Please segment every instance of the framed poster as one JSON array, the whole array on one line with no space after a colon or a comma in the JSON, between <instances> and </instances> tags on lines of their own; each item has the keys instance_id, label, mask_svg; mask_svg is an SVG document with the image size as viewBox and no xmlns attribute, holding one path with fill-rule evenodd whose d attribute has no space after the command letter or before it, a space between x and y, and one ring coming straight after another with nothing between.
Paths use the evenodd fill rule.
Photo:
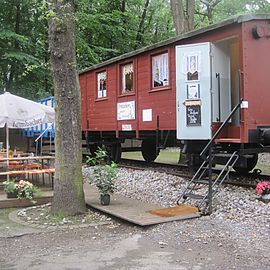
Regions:
<instances>
[{"instance_id":1,"label":"framed poster","mask_svg":"<svg viewBox=\"0 0 270 270\"><path fill-rule=\"evenodd\" d=\"M117 103L117 120L134 120L135 118L135 101L129 101L131 102L127 102Z\"/></svg>"},{"instance_id":2,"label":"framed poster","mask_svg":"<svg viewBox=\"0 0 270 270\"><path fill-rule=\"evenodd\" d=\"M191 84L187 84L187 99L196 99L200 98L200 84L198 83L193 83Z\"/></svg>"}]
</instances>

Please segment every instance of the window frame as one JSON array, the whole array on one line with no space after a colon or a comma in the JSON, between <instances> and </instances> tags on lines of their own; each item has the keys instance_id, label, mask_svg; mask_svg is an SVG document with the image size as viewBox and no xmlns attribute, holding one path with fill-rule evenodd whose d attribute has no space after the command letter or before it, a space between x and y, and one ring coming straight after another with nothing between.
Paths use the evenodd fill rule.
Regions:
<instances>
[{"instance_id":1,"label":"window frame","mask_svg":"<svg viewBox=\"0 0 270 270\"><path fill-rule=\"evenodd\" d=\"M119 77L118 75L119 81L119 93L118 91L119 96L124 96L135 95L136 90L135 86L136 88L135 80L136 82L135 67L134 59L120 63L119 64L119 69L118 67L119 73ZM132 86L133 90L131 91L127 91L123 92L123 67L128 65L132 64L132 73L133 71Z\"/></svg>"},{"instance_id":2,"label":"window frame","mask_svg":"<svg viewBox=\"0 0 270 270\"><path fill-rule=\"evenodd\" d=\"M150 65L150 91L148 92L153 92L158 91L171 89L171 84L170 67L170 56L169 49L160 51L150 54L150 61L149 59ZM154 70L153 65L153 61L154 57L157 57L162 55L166 54L167 54L167 77L168 82L167 85L155 86L154 85L154 73L153 75Z\"/></svg>"},{"instance_id":3,"label":"window frame","mask_svg":"<svg viewBox=\"0 0 270 270\"><path fill-rule=\"evenodd\" d=\"M98 101L102 100L106 100L108 97L108 73L107 69L101 69L103 70L99 70L95 72L95 82L96 96L96 100ZM99 82L98 75L102 73L106 73L106 89L104 90L102 90L102 95L103 96L99 97ZM105 91L106 95L104 96L103 97L104 91Z\"/></svg>"}]
</instances>

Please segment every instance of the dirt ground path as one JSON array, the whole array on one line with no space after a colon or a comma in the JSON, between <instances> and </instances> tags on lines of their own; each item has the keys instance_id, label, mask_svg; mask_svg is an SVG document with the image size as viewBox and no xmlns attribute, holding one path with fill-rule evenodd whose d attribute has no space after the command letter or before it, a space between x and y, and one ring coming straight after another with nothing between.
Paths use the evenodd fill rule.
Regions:
<instances>
[{"instance_id":1,"label":"dirt ground path","mask_svg":"<svg viewBox=\"0 0 270 270\"><path fill-rule=\"evenodd\" d=\"M205 269L270 269L269 254L270 247L269 240L269 235L265 235L265 242L257 243L256 234L261 232L250 231L248 227L241 228L234 224L213 221L208 217L191 220L174 222L145 228L138 227L115 220L109 224L84 228L63 228L50 231L46 229L35 229L15 224L7 219L8 211L0 210L0 270L7 270L22 269L29 270L35 269L96 270L106 269L115 270L127 269L132 270L159 270L174 269L181 270L192 269L196 270Z\"/></svg>"}]
</instances>

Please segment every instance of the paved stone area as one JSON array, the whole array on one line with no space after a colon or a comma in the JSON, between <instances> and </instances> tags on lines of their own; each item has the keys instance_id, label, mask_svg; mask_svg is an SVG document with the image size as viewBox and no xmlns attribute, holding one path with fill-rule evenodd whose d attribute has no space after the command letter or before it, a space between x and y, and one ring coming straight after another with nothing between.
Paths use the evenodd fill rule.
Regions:
<instances>
[{"instance_id":1,"label":"paved stone area","mask_svg":"<svg viewBox=\"0 0 270 270\"><path fill-rule=\"evenodd\" d=\"M107 269L116 270L220 270L252 270L256 269L265 270L270 269L268 257L269 249L269 243L261 243L259 249L251 243L246 241L242 243L236 236L233 230L230 230L228 224L217 223L207 216L202 218L171 222L145 228L115 221L108 225L85 228L71 228L59 229L52 231L47 229L36 231L6 237L0 236L0 270L45 270L49 269L58 270L103 270ZM2 210L0 210L1 221L5 219L2 214ZM21 232L26 227L18 227ZM6 226L13 226L7 221Z\"/></svg>"}]
</instances>

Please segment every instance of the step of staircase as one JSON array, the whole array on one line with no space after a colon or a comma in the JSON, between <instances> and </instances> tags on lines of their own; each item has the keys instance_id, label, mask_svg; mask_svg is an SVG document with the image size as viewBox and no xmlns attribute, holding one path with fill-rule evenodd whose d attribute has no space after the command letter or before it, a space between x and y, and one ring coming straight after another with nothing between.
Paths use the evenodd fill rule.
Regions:
<instances>
[{"instance_id":1,"label":"step of staircase","mask_svg":"<svg viewBox=\"0 0 270 270\"><path fill-rule=\"evenodd\" d=\"M219 138L221 139L216 139L215 142L218 143L241 143L241 139L239 138Z\"/></svg>"},{"instance_id":2,"label":"step of staircase","mask_svg":"<svg viewBox=\"0 0 270 270\"><path fill-rule=\"evenodd\" d=\"M205 196L206 195L202 195L191 193L187 193L182 197L185 199L189 198L198 200L202 200Z\"/></svg>"}]
</instances>

